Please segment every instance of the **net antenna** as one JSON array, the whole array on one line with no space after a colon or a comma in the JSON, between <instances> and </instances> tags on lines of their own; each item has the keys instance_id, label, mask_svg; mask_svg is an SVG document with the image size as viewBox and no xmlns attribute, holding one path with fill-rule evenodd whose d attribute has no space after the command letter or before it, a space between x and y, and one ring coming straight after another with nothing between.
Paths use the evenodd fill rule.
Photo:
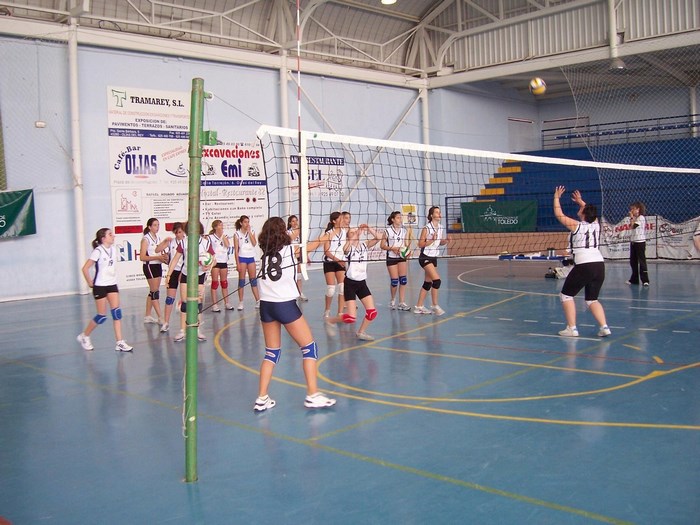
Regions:
<instances>
[{"instance_id":1,"label":"net antenna","mask_svg":"<svg viewBox=\"0 0 700 525\"><path fill-rule=\"evenodd\" d=\"M299 189L298 193L299 199L299 244L300 255L301 261L299 267L304 280L308 280L308 274L306 264L308 262L307 245L309 238L309 224L310 220L309 203L309 185L308 164L306 158L306 149L305 142L302 135L302 126L301 117L302 113L301 102L302 95L301 74L301 43L302 39L301 22L301 13L300 0L296 0L296 40L297 62L297 150L299 154L299 174L298 179ZM289 210L287 215L291 214L291 210Z\"/></svg>"}]
</instances>

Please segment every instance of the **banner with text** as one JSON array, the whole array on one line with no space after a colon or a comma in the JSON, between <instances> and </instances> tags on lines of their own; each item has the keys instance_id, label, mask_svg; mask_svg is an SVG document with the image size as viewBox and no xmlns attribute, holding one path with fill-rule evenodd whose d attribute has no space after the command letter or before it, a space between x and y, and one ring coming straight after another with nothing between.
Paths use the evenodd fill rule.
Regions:
<instances>
[{"instance_id":1,"label":"banner with text","mask_svg":"<svg viewBox=\"0 0 700 525\"><path fill-rule=\"evenodd\" d=\"M119 286L123 288L146 285L139 254L143 231L148 219L153 216L160 221L160 239L167 237L173 222L187 220L189 180L189 137L190 93L116 87L108 87L108 127L113 220L116 242L120 255ZM233 235L235 221L242 215L250 216L253 230L258 231L267 217L266 184L261 172L259 146L241 143L204 146L202 156L200 218L207 234L214 219L223 220L227 236ZM233 266L231 257L228 265Z\"/></svg>"},{"instance_id":2,"label":"banner with text","mask_svg":"<svg viewBox=\"0 0 700 525\"><path fill-rule=\"evenodd\" d=\"M535 231L537 219L537 201L504 201L500 202L482 203L477 202L461 203L462 229L463 233L495 233L514 232Z\"/></svg>"},{"instance_id":3,"label":"banner with text","mask_svg":"<svg viewBox=\"0 0 700 525\"><path fill-rule=\"evenodd\" d=\"M645 216L646 222L646 256L650 259L660 258L665 259L679 260L696 259L700 258L700 217L695 218L681 223L673 223L660 216ZM628 217L615 224L609 222L602 218L603 242L601 248L604 257L608 259L629 259L630 253L630 225Z\"/></svg>"},{"instance_id":4,"label":"banner with text","mask_svg":"<svg viewBox=\"0 0 700 525\"><path fill-rule=\"evenodd\" d=\"M0 192L0 238L6 238L36 234L36 226L33 194L33 190L21 190L19 191L8 191Z\"/></svg>"}]
</instances>

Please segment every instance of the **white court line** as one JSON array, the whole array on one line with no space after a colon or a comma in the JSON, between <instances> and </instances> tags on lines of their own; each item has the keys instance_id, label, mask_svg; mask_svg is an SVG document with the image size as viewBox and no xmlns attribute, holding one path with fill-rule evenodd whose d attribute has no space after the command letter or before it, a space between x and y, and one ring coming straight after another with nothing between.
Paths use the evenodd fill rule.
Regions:
<instances>
[{"instance_id":1,"label":"white court line","mask_svg":"<svg viewBox=\"0 0 700 525\"><path fill-rule=\"evenodd\" d=\"M672 330L672 333L677 333L688 334L692 332L685 330L684 330Z\"/></svg>"},{"instance_id":2,"label":"white court line","mask_svg":"<svg viewBox=\"0 0 700 525\"><path fill-rule=\"evenodd\" d=\"M513 321L513 319L511 318L498 318L498 320L503 321Z\"/></svg>"},{"instance_id":3,"label":"white court line","mask_svg":"<svg viewBox=\"0 0 700 525\"><path fill-rule=\"evenodd\" d=\"M640 331L652 331L654 332L659 330L655 328L645 328L641 327L637 329Z\"/></svg>"},{"instance_id":4,"label":"white court line","mask_svg":"<svg viewBox=\"0 0 700 525\"><path fill-rule=\"evenodd\" d=\"M665 311L689 312L693 312L697 310L687 309L683 309L665 308L661 308L639 307L631 306L628 308L632 309L641 310Z\"/></svg>"},{"instance_id":5,"label":"white court line","mask_svg":"<svg viewBox=\"0 0 700 525\"><path fill-rule=\"evenodd\" d=\"M518 336L527 336L540 337L555 338L569 340L579 340L601 342L602 338L574 337L560 336L556 334L551 334L529 333L519 333Z\"/></svg>"},{"instance_id":6,"label":"white court line","mask_svg":"<svg viewBox=\"0 0 700 525\"><path fill-rule=\"evenodd\" d=\"M525 319L524 321L523 319L523 322L530 323L537 323L540 321L536 320Z\"/></svg>"}]
</instances>

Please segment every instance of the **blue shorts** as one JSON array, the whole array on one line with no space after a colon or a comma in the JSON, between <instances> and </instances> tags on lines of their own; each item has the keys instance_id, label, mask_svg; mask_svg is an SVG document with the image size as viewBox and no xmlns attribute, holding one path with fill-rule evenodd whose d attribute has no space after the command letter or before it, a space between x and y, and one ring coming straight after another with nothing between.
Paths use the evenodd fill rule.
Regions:
<instances>
[{"instance_id":1,"label":"blue shorts","mask_svg":"<svg viewBox=\"0 0 700 525\"><path fill-rule=\"evenodd\" d=\"M268 322L274 322L276 321L284 325L294 322L302 316L302 313L297 304L296 300L292 300L283 302L273 302L261 300L259 309L261 321L265 323Z\"/></svg>"},{"instance_id":2,"label":"blue shorts","mask_svg":"<svg viewBox=\"0 0 700 525\"><path fill-rule=\"evenodd\" d=\"M239 263L246 264L254 264L255 262L255 258L253 257L240 257L239 255Z\"/></svg>"}]
</instances>

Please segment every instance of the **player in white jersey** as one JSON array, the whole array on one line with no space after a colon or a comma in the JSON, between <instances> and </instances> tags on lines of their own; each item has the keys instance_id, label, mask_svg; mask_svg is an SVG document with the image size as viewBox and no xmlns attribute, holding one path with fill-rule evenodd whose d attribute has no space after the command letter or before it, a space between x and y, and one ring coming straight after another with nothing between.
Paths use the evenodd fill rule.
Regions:
<instances>
[{"instance_id":1,"label":"player in white jersey","mask_svg":"<svg viewBox=\"0 0 700 525\"><path fill-rule=\"evenodd\" d=\"M333 298L336 293L338 294L338 317L342 314L344 306L344 300L343 283L345 275L345 258L343 249L346 241L346 231L343 226L344 222L342 214L336 211L330 214L329 221L325 231L323 267L324 275L327 287L325 297L325 308L324 317L329 318Z\"/></svg>"},{"instance_id":2,"label":"player in white jersey","mask_svg":"<svg viewBox=\"0 0 700 525\"><path fill-rule=\"evenodd\" d=\"M333 406L337 402L318 391L317 382L317 369L318 349L310 329L296 301L298 294L296 283L297 260L283 221L280 217L271 217L264 223L260 235L260 246L262 250L260 281L260 315L265 343L265 355L260 368L258 396L254 404L254 410L260 412L274 407L276 403L269 395L268 391L274 369L281 356L281 329L283 325L299 347L302 353L302 364L306 382L306 394L304 405L308 408L325 408Z\"/></svg>"},{"instance_id":3,"label":"player in white jersey","mask_svg":"<svg viewBox=\"0 0 700 525\"><path fill-rule=\"evenodd\" d=\"M564 330L559 331L559 335L569 337L578 337L579 333L576 324L576 307L573 298L585 287L585 301L592 314L600 326L597 336L604 337L612 333L607 324L604 310L598 299L599 293L605 278L605 271L604 260L599 248L601 237L601 229L597 217L597 210L595 206L585 204L578 189L572 193L572 200L579 205L578 216L578 221L565 215L562 210L560 200L565 191L565 186L557 186L554 193L553 206L554 214L558 221L570 231L570 248L574 258L574 267L567 276L560 294L561 301L567 325Z\"/></svg>"},{"instance_id":4,"label":"player in white jersey","mask_svg":"<svg viewBox=\"0 0 700 525\"><path fill-rule=\"evenodd\" d=\"M642 286L649 287L649 280L646 257L646 232L645 205L638 201L631 204L629 210L630 238L630 265L632 269L632 275L626 284L639 284L641 279Z\"/></svg>"},{"instance_id":5,"label":"player in white jersey","mask_svg":"<svg viewBox=\"0 0 700 525\"><path fill-rule=\"evenodd\" d=\"M421 250L419 257L419 264L425 272L424 281L419 293L419 297L412 313L442 315L446 312L438 305L438 291L441 285L441 280L437 268L437 258L440 252L440 247L446 244L449 239L440 223L441 217L441 211L439 207L433 205L429 210L427 217L428 222L421 232L418 245ZM430 310L423 305L429 290L431 294L432 305Z\"/></svg>"},{"instance_id":6,"label":"player in white jersey","mask_svg":"<svg viewBox=\"0 0 700 525\"><path fill-rule=\"evenodd\" d=\"M222 299L227 310L233 310L233 306L229 303L228 292L228 281L227 277L228 267L229 240L224 231L224 223L220 220L213 220L209 234L209 238L215 253L215 263L211 271L211 286L212 312L220 312L221 310L217 303L217 289L221 286Z\"/></svg>"},{"instance_id":7,"label":"player in white jersey","mask_svg":"<svg viewBox=\"0 0 700 525\"><path fill-rule=\"evenodd\" d=\"M185 339L186 316L186 307L187 301L182 299L187 297L187 261L188 243L186 238L184 242L178 246L174 255L170 262L168 269L167 278L169 281L171 275L182 260L180 279L181 315L181 329L174 339L177 343ZM201 316L204 293L204 285L206 278L206 272L210 270L215 263L215 254L209 238L204 235L204 229L201 221L199 224L198 253L198 260L202 260L207 253L212 256L209 266L198 265L198 333L197 333L199 341L205 341L206 337L201 330L202 322L202 316ZM184 226L185 234L187 234L188 226L188 221Z\"/></svg>"},{"instance_id":8,"label":"player in white jersey","mask_svg":"<svg viewBox=\"0 0 700 525\"><path fill-rule=\"evenodd\" d=\"M110 228L101 228L96 233L96 237L92 242L93 251L82 267L82 273L95 298L97 313L82 333L77 336L77 340L85 350L93 350L94 348L89 336L95 328L106 321L106 307L108 302L110 307L116 342L115 350L121 352L132 352L133 348L123 340L121 326L122 312L119 302L119 293L117 285L116 265L117 261L117 250L114 246L114 234ZM94 275L91 277L91 270L94 265Z\"/></svg>"},{"instance_id":9,"label":"player in white jersey","mask_svg":"<svg viewBox=\"0 0 700 525\"><path fill-rule=\"evenodd\" d=\"M389 216L387 220L388 227L384 230L380 247L387 251L386 258L386 264L388 272L390 276L390 285L391 299L389 305L390 309L397 309L407 311L411 309L405 302L405 290L407 283L407 269L408 271L407 255L410 244L407 231L402 222L402 215L400 211L393 211ZM397 287L398 289L398 304L396 301Z\"/></svg>"},{"instance_id":10,"label":"player in white jersey","mask_svg":"<svg viewBox=\"0 0 700 525\"><path fill-rule=\"evenodd\" d=\"M159 290L162 278L162 264L168 262L168 258L166 254L162 253L157 253L156 250L161 241L158 235L159 227L159 221L155 218L149 218L146 226L143 231L143 237L140 246L140 260L143 261L143 272L148 282L149 290L146 302L146 307L144 319L144 323L162 324L159 300ZM156 317L151 317L151 310L155 311Z\"/></svg>"},{"instance_id":11,"label":"player in white jersey","mask_svg":"<svg viewBox=\"0 0 700 525\"><path fill-rule=\"evenodd\" d=\"M287 233L289 236L292 244L299 244L301 240L299 221L298 217L295 215L290 215L287 221ZM297 249L297 259L299 263L297 270L297 285L299 292L299 299L304 302L308 302L308 297L303 294L302 287L303 282L300 265L301 263L301 258Z\"/></svg>"},{"instance_id":12,"label":"player in white jersey","mask_svg":"<svg viewBox=\"0 0 700 525\"><path fill-rule=\"evenodd\" d=\"M245 278L248 274L252 293L256 302L255 308L259 308L259 303L260 299L257 286L255 255L255 247L257 243L255 232L251 229L249 216L242 215L235 223L234 244L234 252L238 274L238 288L239 304L237 308L240 312L244 307L243 300L245 285Z\"/></svg>"},{"instance_id":13,"label":"player in white jersey","mask_svg":"<svg viewBox=\"0 0 700 525\"><path fill-rule=\"evenodd\" d=\"M357 298L361 301L365 309L365 316L356 335L359 339L370 341L375 339L366 332L369 325L377 316L373 298L366 282L367 274L367 265L369 249L380 242L380 235L366 224L361 224L358 229L352 229L348 231L344 251L346 259L346 270L344 284L344 296L346 311L336 317L327 319L327 322L352 324L356 322L357 308ZM364 232L370 234L373 238L366 242L360 240L360 235Z\"/></svg>"},{"instance_id":14,"label":"player in white jersey","mask_svg":"<svg viewBox=\"0 0 700 525\"><path fill-rule=\"evenodd\" d=\"M175 301L180 282L181 269L184 263L184 259L180 258L177 264L172 271L168 275L166 280L167 294L165 301L165 307L164 322L161 326L160 332L164 333L169 330L169 322ZM179 246L185 242L185 234L182 222L174 222L172 228L173 237L169 237L160 242L156 250L159 253L166 253L168 256L168 263L172 260Z\"/></svg>"}]
</instances>

